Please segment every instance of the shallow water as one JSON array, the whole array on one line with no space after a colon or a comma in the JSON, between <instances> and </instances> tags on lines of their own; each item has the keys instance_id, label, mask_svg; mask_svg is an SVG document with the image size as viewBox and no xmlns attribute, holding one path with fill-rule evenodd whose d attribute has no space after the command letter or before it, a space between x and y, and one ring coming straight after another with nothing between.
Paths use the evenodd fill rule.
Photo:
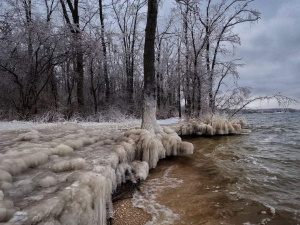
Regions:
<instances>
[{"instance_id":1,"label":"shallow water","mask_svg":"<svg viewBox=\"0 0 300 225\"><path fill-rule=\"evenodd\" d=\"M253 114L245 116L253 133L245 135L191 138L187 140L194 144L195 150L193 155L170 158L159 162L158 167L152 171L146 182L142 186L143 196L136 194L132 201L140 207L149 208L154 220L148 224L243 224L247 225L254 224L268 224L279 225L300 224L300 113L283 113L279 114Z\"/></svg>"}]
</instances>

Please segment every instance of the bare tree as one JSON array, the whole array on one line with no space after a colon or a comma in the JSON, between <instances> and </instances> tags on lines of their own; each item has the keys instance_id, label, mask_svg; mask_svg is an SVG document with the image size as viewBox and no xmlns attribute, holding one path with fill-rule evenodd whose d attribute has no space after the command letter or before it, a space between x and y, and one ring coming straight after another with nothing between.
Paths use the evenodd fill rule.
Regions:
<instances>
[{"instance_id":1,"label":"bare tree","mask_svg":"<svg viewBox=\"0 0 300 225\"><path fill-rule=\"evenodd\" d=\"M76 78L77 88L77 100L80 110L83 110L84 104L84 61L83 56L82 41L80 25L79 5L79 0L66 0L68 8L71 13L71 19L70 17L64 0L60 0L61 5L66 23L69 25L71 33L73 34L75 44L76 64L75 66L76 70L77 80Z\"/></svg>"},{"instance_id":2,"label":"bare tree","mask_svg":"<svg viewBox=\"0 0 300 225\"><path fill-rule=\"evenodd\" d=\"M219 3L212 4L212 0L207 0L206 10L204 14L199 13L199 20L205 28L206 50L206 67L208 78L208 82L209 106L211 113L215 113L215 106L213 90L214 84L214 80L216 79L217 67L219 65L218 60L219 53L226 52L222 47L220 43L227 42L233 45L239 44L240 42L238 35L232 32L232 28L236 25L241 23L258 21L259 17L259 13L255 10L249 9L249 4L255 0L224 0Z\"/></svg>"},{"instance_id":3,"label":"bare tree","mask_svg":"<svg viewBox=\"0 0 300 225\"><path fill-rule=\"evenodd\" d=\"M157 105L158 109L161 109L161 104L163 93L163 78L161 72L161 64L162 50L163 46L162 46L164 41L169 41L168 38L168 32L171 27L173 22L173 18L171 16L168 20L168 21L165 28L160 33L158 28L157 30L156 39L156 47L157 51L156 58L156 70L157 90Z\"/></svg>"},{"instance_id":4,"label":"bare tree","mask_svg":"<svg viewBox=\"0 0 300 225\"><path fill-rule=\"evenodd\" d=\"M1 38L0 69L6 78L2 82L7 82L12 81L9 88L10 90L7 94L11 95L11 101L18 114L22 119L26 119L33 114L37 114L40 107L38 104L46 91L53 76L55 66L61 63L64 57L64 54L58 54L59 43L58 38L59 34L55 34L47 22L39 18L33 18L32 13L33 6L31 1L20 1L21 5L15 4L7 4L7 10L17 11L20 13L17 18L8 14L4 17L8 26L9 23L9 29L1 30ZM24 15L24 20L21 19ZM25 24L24 27L23 20Z\"/></svg>"},{"instance_id":5,"label":"bare tree","mask_svg":"<svg viewBox=\"0 0 300 225\"><path fill-rule=\"evenodd\" d=\"M185 117L197 117L208 112L212 113L233 109L248 99L248 89L238 86L238 67L243 66L234 54L234 50L240 43L240 39L233 29L237 24L259 20L259 13L248 6L254 0L177 0L178 4L168 19L157 19L162 22L150 21L154 16L153 9L158 7L156 1L150 3L145 45L143 29L144 12L143 8L147 1L141 0L109 0L107 5L105 0L42 0L42 5L32 0L2 0L0 11L0 68L3 79L0 80L0 110L7 108L25 119L29 119L48 110L63 114L67 118L78 116L78 111L83 116L96 116L111 108L140 116L144 109L143 127L147 127L151 130L160 130L155 121L156 108L152 104L156 103L158 117L181 116L181 104L185 104ZM155 71L152 67L152 56L155 50ZM156 49L152 50L152 37L154 37ZM144 75L141 69L144 63ZM143 107L138 107L145 101Z\"/></svg>"},{"instance_id":6,"label":"bare tree","mask_svg":"<svg viewBox=\"0 0 300 225\"><path fill-rule=\"evenodd\" d=\"M117 23L123 37L121 37L124 51L125 65L126 74L127 94L131 109L133 107L134 99L134 73L136 54L137 41L138 29L138 25L140 21L140 10L145 6L146 2L145 0L133 0L123 1L118 5L119 1L112 0L113 11L116 17Z\"/></svg>"},{"instance_id":7,"label":"bare tree","mask_svg":"<svg viewBox=\"0 0 300 225\"><path fill-rule=\"evenodd\" d=\"M157 90L155 74L155 37L157 22L157 11L158 9L157 0L149 0L148 3L147 21L146 26L145 36L144 59L144 88L143 109L142 124L142 128L150 131L151 132L157 132L162 131L156 120L156 92Z\"/></svg>"},{"instance_id":8,"label":"bare tree","mask_svg":"<svg viewBox=\"0 0 300 225\"><path fill-rule=\"evenodd\" d=\"M105 91L106 103L109 103L110 95L110 85L108 72L107 57L107 51L105 39L105 28L103 12L103 1L101 0L99 0L99 11L101 30L101 40L103 56L104 61L103 64L104 69L105 87Z\"/></svg>"}]
</instances>

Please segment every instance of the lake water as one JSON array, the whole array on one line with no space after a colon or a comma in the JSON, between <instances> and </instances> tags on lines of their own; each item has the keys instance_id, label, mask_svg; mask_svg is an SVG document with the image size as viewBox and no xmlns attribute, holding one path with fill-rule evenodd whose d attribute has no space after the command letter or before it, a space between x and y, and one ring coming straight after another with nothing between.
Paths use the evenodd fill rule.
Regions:
<instances>
[{"instance_id":1,"label":"lake water","mask_svg":"<svg viewBox=\"0 0 300 225\"><path fill-rule=\"evenodd\" d=\"M279 113L277 114L257 114L243 115L247 121L252 133L244 135L190 138L186 140L194 144L195 150L193 155L170 158L160 161L156 169L152 170L147 180L141 186L143 194L135 193L133 200L134 205L142 208L153 216L153 220L147 224L204 224L208 225L223 224L240 224L249 225L254 224L293 225L300 224L300 113Z\"/></svg>"}]
</instances>

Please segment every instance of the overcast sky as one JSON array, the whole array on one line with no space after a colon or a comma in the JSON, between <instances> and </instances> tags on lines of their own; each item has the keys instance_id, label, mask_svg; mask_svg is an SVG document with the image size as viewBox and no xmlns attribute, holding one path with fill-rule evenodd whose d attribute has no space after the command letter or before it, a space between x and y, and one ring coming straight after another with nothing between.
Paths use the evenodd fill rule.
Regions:
<instances>
[{"instance_id":1,"label":"overcast sky","mask_svg":"<svg viewBox=\"0 0 300 225\"><path fill-rule=\"evenodd\" d=\"M249 86L253 88L253 93L257 95L263 95L272 93L281 92L285 95L300 101L300 0L256 0L251 6L261 12L261 18L258 22L251 25L247 24L241 25L236 29L241 38L242 44L237 50L237 55L244 58L245 67L240 69L240 84L243 86ZM262 103L262 107L271 107L275 106L272 102L270 104ZM299 103L290 107L300 108ZM256 103L255 106L257 106L261 103Z\"/></svg>"},{"instance_id":2,"label":"overcast sky","mask_svg":"<svg viewBox=\"0 0 300 225\"><path fill-rule=\"evenodd\" d=\"M257 96L262 95L273 94L279 92L300 102L300 0L256 0L250 4L250 8L258 10L261 14L261 20L252 24L243 24L236 27L236 32L240 35L241 39L242 45L237 47L237 58L243 57L244 67L239 69L240 75L240 85L245 86L252 87L252 93ZM267 108L278 107L272 100L271 102L256 103L251 105L251 107L260 107ZM175 0L164 0L164 9L161 11L166 11L172 4ZM300 109L300 103L289 106Z\"/></svg>"}]
</instances>

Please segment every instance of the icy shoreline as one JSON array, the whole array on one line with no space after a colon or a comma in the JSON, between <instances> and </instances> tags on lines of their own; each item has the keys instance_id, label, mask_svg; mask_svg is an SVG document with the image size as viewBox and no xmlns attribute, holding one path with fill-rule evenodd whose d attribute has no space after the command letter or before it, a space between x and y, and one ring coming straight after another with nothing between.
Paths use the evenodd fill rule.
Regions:
<instances>
[{"instance_id":1,"label":"icy shoreline","mask_svg":"<svg viewBox=\"0 0 300 225\"><path fill-rule=\"evenodd\" d=\"M38 124L34 130L30 130L34 123L13 122L12 125L20 124L14 128L5 124L5 131L1 130L0 179L0 222L8 222L8 224L65 224L69 223L76 224L106 224L106 218L113 217L113 210L111 196L117 186L129 180L133 182L141 181L147 179L149 168L155 168L158 160L170 155L190 154L194 151L191 143L182 142L180 137L171 129L164 127L164 132L154 135L146 130L136 129L128 130L139 125L138 123L129 125L123 124L78 124ZM128 129L124 134L123 129Z\"/></svg>"},{"instance_id":2,"label":"icy shoreline","mask_svg":"<svg viewBox=\"0 0 300 225\"><path fill-rule=\"evenodd\" d=\"M114 213L111 197L117 186L129 180L133 182L143 181L147 178L149 169L155 168L159 160L172 155L193 154L193 145L187 142L182 141L178 135L214 135L237 134L242 132L242 125L243 121L239 120L230 122L226 121L211 121L207 124L197 121L181 122L177 117L165 120L160 120L158 124L165 125L161 133L153 134L146 130L138 129L140 125L140 120L130 121L126 123L58 123L42 124L17 121L0 123L0 222L8 222L8 224L42 224L47 223L55 225L64 224L71 220L73 224L106 224L107 219L113 217Z\"/></svg>"}]
</instances>

